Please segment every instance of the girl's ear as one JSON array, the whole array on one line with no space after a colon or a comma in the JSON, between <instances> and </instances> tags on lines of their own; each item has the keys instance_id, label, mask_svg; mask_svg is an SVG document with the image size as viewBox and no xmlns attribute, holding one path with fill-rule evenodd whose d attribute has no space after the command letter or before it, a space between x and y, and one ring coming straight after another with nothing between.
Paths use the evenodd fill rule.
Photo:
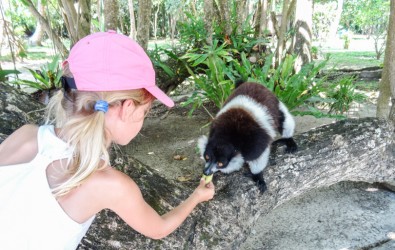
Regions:
<instances>
[{"instance_id":1,"label":"girl's ear","mask_svg":"<svg viewBox=\"0 0 395 250\"><path fill-rule=\"evenodd\" d=\"M135 109L135 105L133 101L129 99L128 99L124 101L123 101L121 105L121 119L124 120L128 118L134 110Z\"/></svg>"}]
</instances>

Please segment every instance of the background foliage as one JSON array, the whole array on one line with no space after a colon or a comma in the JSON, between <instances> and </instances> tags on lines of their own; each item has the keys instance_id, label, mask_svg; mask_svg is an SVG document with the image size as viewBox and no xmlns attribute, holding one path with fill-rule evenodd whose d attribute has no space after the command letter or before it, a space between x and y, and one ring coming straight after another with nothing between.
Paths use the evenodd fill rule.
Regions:
<instances>
[{"instance_id":1,"label":"background foliage","mask_svg":"<svg viewBox=\"0 0 395 250\"><path fill-rule=\"evenodd\" d=\"M214 103L217 107L221 106L233 89L233 83L237 80L260 82L272 91L296 114L311 114L317 116L331 116L345 113L353 102L362 101L363 97L355 92L355 83L357 79L349 76L331 81L324 75L337 67L343 67L348 64L370 66L380 66L389 15L389 0L351 0L347 1L331 0L314 0L311 32L314 46L309 48L314 60L306 63L300 69L296 70L298 54L291 48L295 42L296 28L292 18L288 20L285 38L285 52L281 54L282 60L276 59L278 32L282 10L289 8L290 17L294 16L295 5L304 1L268 1L267 18L269 22L275 17L278 23L267 25L263 33L259 31L260 10L263 2L258 0L241 1L231 0L213 1L214 11L209 22L207 22L207 1L199 0L152 0L151 4L149 37L151 41L148 52L160 77L159 81L168 92L185 82L192 82L194 87L190 96L184 105L190 105L191 113L198 107L208 102ZM72 44L67 27L63 5L67 0L8 0L0 6L4 16L3 21L12 24L11 34L22 43L22 48L14 49L16 59L31 58L31 53L24 55L23 48L30 48L29 40L39 27L37 18L28 7L30 1L36 8L41 3L44 7L41 14L48 22L55 35L69 48ZM40 67L27 69L33 79L17 79L11 82L37 89L51 89L59 87L59 78L61 71L57 66L61 59L52 55L41 55L48 61ZM343 39L345 46L358 35L372 37L375 44L375 55L370 52L334 52L329 56L322 51L330 38L331 25L337 25L335 37ZM137 21L140 9L139 2L131 0L119 0L116 9L118 24L117 28L120 33L132 36L133 27L141 25ZM90 10L91 32L102 31L106 29L102 0L87 1ZM3 41L11 36L3 32L0 57L9 61L8 55L3 55L6 47L13 47ZM13 70L7 69L0 74L3 78L19 71L15 66ZM340 7L342 11L341 18L338 24L332 23ZM43 39L57 51L50 41L50 37L47 33ZM366 56L370 61L360 61L361 56ZM86 1L80 0L73 5L77 6ZM227 10L227 16L221 10L221 6ZM75 8L78 14L81 8ZM208 23L212 29L208 29Z\"/></svg>"}]
</instances>

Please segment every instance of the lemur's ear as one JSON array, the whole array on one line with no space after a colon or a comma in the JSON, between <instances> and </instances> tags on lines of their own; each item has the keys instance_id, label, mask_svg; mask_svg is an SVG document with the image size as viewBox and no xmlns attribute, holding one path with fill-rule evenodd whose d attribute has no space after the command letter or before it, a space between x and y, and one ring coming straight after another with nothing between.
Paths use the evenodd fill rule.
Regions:
<instances>
[{"instance_id":1,"label":"lemur's ear","mask_svg":"<svg viewBox=\"0 0 395 250\"><path fill-rule=\"evenodd\" d=\"M205 151L207 145L208 139L206 135L201 136L198 140L198 144L197 145L201 156L202 158Z\"/></svg>"}]
</instances>

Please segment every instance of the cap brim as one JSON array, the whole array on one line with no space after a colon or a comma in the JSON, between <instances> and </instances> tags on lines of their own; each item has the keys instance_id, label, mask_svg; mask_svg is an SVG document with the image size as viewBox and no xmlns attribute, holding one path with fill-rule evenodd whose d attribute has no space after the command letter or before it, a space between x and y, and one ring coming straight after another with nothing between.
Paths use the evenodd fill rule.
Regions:
<instances>
[{"instance_id":1,"label":"cap brim","mask_svg":"<svg viewBox=\"0 0 395 250\"><path fill-rule=\"evenodd\" d=\"M145 89L149 92L161 102L165 105L169 107L173 107L174 105L174 101L164 93L161 89L156 86L151 86L153 87L145 87Z\"/></svg>"}]
</instances>

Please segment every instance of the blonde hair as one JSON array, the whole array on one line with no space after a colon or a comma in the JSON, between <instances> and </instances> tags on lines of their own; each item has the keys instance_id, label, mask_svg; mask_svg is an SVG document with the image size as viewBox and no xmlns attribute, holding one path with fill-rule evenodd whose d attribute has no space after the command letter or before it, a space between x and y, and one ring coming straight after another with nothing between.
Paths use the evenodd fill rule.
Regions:
<instances>
[{"instance_id":1,"label":"blonde hair","mask_svg":"<svg viewBox=\"0 0 395 250\"><path fill-rule=\"evenodd\" d=\"M57 127L62 128L59 137L67 142L72 151L70 158L68 159L66 173L69 178L62 184L51 189L56 198L66 194L74 188L82 184L95 171L100 170L109 165L109 156L108 147L111 142L105 127L105 113L101 111L95 111L94 108L96 101L101 100L108 102L109 106L122 105L124 100L133 100L136 106L145 104L152 101L154 98L149 92L144 89L137 90L102 92L90 92L74 90L60 91L50 99L48 106L46 124L53 124Z\"/></svg>"}]
</instances>

